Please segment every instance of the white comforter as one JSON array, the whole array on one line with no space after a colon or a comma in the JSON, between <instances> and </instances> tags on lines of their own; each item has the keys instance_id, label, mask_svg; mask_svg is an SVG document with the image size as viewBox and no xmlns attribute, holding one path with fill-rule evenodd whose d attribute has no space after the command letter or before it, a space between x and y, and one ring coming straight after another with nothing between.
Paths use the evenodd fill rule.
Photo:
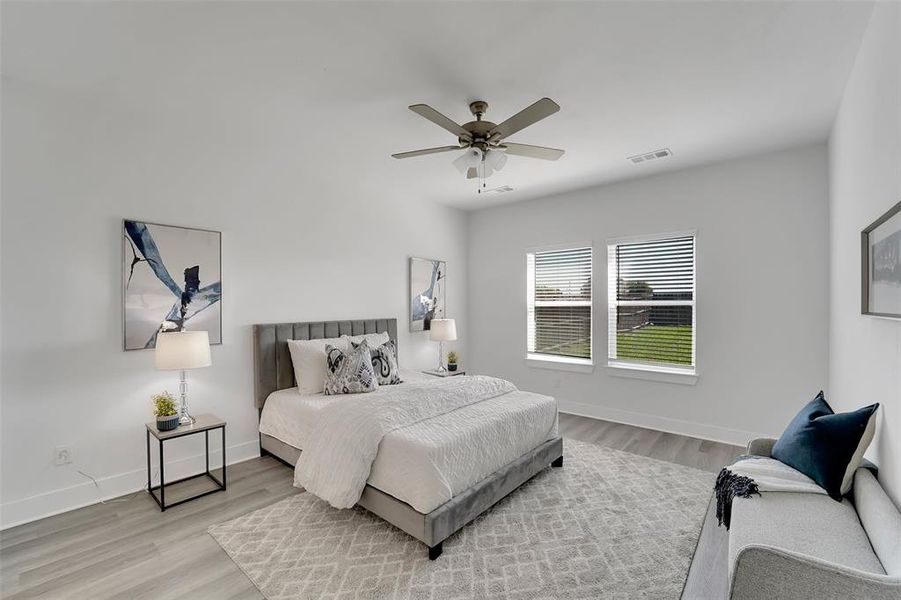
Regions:
<instances>
[{"instance_id":1,"label":"white comforter","mask_svg":"<svg viewBox=\"0 0 901 600\"><path fill-rule=\"evenodd\" d=\"M338 508L351 508L358 500L366 484L382 438L390 432L481 402L516 391L512 383L491 377L474 376L449 378L432 382L414 383L380 388L379 394L361 394L349 395L329 404L319 411L309 439L295 469L295 485L302 487Z\"/></svg>"},{"instance_id":2,"label":"white comforter","mask_svg":"<svg viewBox=\"0 0 901 600\"><path fill-rule=\"evenodd\" d=\"M558 436L557 404L555 398L521 390L468 406L391 432L382 439L367 484L408 504L423 515L428 513L539 445ZM329 404L340 401L341 396L301 396L296 387L273 392L267 399L260 421L260 432L300 450L306 449L320 410ZM418 371L401 368L400 374L405 386L419 381L436 383L441 380ZM381 386L373 395L388 393L395 386Z\"/></svg>"}]
</instances>

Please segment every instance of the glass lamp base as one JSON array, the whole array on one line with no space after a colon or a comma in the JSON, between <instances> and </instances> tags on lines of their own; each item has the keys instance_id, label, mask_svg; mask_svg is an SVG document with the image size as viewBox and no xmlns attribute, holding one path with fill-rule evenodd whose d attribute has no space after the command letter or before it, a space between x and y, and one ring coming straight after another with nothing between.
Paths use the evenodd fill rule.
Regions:
<instances>
[{"instance_id":1,"label":"glass lamp base","mask_svg":"<svg viewBox=\"0 0 901 600\"><path fill-rule=\"evenodd\" d=\"M438 359L437 366L434 372L441 373L446 373L446 369L443 363L443 342L439 341Z\"/></svg>"},{"instance_id":2,"label":"glass lamp base","mask_svg":"<svg viewBox=\"0 0 901 600\"><path fill-rule=\"evenodd\" d=\"M179 425L193 425L195 422L195 418L188 413L187 400L187 383L185 370L182 370L180 380L180 414Z\"/></svg>"}]
</instances>

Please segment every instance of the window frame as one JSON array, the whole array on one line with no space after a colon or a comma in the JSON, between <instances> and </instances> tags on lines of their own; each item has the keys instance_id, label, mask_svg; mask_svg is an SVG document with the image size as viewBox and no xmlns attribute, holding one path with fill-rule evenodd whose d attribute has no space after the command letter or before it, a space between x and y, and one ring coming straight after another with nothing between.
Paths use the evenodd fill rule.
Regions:
<instances>
[{"instance_id":1,"label":"window frame","mask_svg":"<svg viewBox=\"0 0 901 600\"><path fill-rule=\"evenodd\" d=\"M646 234L606 239L607 253L607 371L609 375L692 385L696 383L698 375L697 349L698 341L698 299L697 294L698 270L698 230L682 230L662 233ZM693 240L692 264L693 268L692 287L692 300L670 301L617 301L616 264L616 250L618 246L668 240L690 236ZM692 364L688 366L681 366L675 363L657 363L615 358L617 341L615 312L619 306L690 306L692 310Z\"/></svg>"},{"instance_id":2,"label":"window frame","mask_svg":"<svg viewBox=\"0 0 901 600\"><path fill-rule=\"evenodd\" d=\"M531 247L526 248L523 255L525 261L526 289L526 308L525 312L526 330L525 351L524 356L527 365L535 367L586 373L593 372L595 363L596 352L595 335L595 298L596 260L594 243L590 241L563 243ZM533 326L532 309L535 305L534 294L534 268L530 269L530 263L529 256L538 253L581 249L590 248L591 268L591 298L589 302L589 313L590 317L589 332L590 358L570 357L529 351L529 333Z\"/></svg>"}]
</instances>

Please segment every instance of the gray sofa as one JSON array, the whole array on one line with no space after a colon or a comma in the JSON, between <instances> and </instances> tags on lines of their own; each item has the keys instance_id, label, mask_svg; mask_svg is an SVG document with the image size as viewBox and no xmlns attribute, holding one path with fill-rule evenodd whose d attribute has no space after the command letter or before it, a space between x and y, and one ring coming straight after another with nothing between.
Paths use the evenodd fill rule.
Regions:
<instances>
[{"instance_id":1,"label":"gray sofa","mask_svg":"<svg viewBox=\"0 0 901 600\"><path fill-rule=\"evenodd\" d=\"M901 515L869 469L861 468L856 471L852 496L839 503L824 494L769 492L748 499L734 498L728 546L730 596L732 600L817 599L846 599L901 600ZM775 439L759 439L749 443L748 454L769 456Z\"/></svg>"}]
</instances>

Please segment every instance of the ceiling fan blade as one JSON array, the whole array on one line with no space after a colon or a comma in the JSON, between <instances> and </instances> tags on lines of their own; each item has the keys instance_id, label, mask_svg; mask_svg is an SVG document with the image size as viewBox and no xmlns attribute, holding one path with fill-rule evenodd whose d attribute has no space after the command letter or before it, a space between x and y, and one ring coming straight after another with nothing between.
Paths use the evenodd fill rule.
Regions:
<instances>
[{"instance_id":1,"label":"ceiling fan blade","mask_svg":"<svg viewBox=\"0 0 901 600\"><path fill-rule=\"evenodd\" d=\"M472 135L460 125L428 105L424 104L415 104L408 107L409 109L441 127L458 137L471 141Z\"/></svg>"},{"instance_id":2,"label":"ceiling fan blade","mask_svg":"<svg viewBox=\"0 0 901 600\"><path fill-rule=\"evenodd\" d=\"M478 177L478 171L476 167L472 167L468 169L466 177L468 179L474 179Z\"/></svg>"},{"instance_id":3,"label":"ceiling fan blade","mask_svg":"<svg viewBox=\"0 0 901 600\"><path fill-rule=\"evenodd\" d=\"M561 149L556 149L547 147L513 143L505 143L497 147L505 150L508 155L514 155L553 161L557 160L564 155L565 151Z\"/></svg>"},{"instance_id":4,"label":"ceiling fan blade","mask_svg":"<svg viewBox=\"0 0 901 600\"><path fill-rule=\"evenodd\" d=\"M425 155L437 153L446 152L465 149L465 146L445 146L425 149L392 154L392 157L399 159Z\"/></svg>"},{"instance_id":5,"label":"ceiling fan blade","mask_svg":"<svg viewBox=\"0 0 901 600\"><path fill-rule=\"evenodd\" d=\"M550 99L545 97L534 103L493 128L489 132L489 136L497 140L505 138L559 111L560 107L557 103Z\"/></svg>"}]
</instances>

